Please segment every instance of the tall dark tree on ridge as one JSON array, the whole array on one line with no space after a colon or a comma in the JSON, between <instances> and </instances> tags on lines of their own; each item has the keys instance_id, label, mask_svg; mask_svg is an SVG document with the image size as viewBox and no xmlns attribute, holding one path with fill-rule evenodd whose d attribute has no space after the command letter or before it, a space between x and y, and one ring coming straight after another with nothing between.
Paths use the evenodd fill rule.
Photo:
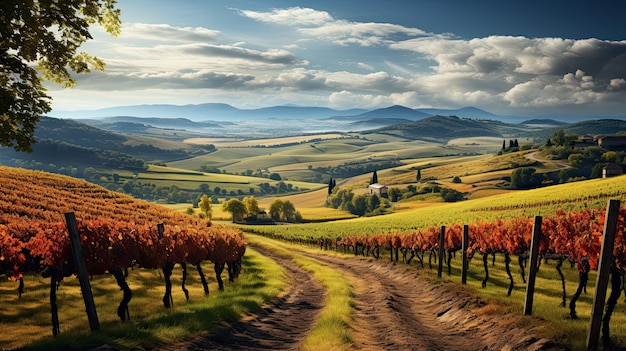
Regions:
<instances>
[{"instance_id":1,"label":"tall dark tree on ridge","mask_svg":"<svg viewBox=\"0 0 626 351\"><path fill-rule=\"evenodd\" d=\"M373 173L370 184L374 184L378 183L378 178L376 170Z\"/></svg>"},{"instance_id":2,"label":"tall dark tree on ridge","mask_svg":"<svg viewBox=\"0 0 626 351\"><path fill-rule=\"evenodd\" d=\"M332 177L331 177L329 181L328 188L328 195L332 194L332 192L336 184L336 183Z\"/></svg>"}]
</instances>

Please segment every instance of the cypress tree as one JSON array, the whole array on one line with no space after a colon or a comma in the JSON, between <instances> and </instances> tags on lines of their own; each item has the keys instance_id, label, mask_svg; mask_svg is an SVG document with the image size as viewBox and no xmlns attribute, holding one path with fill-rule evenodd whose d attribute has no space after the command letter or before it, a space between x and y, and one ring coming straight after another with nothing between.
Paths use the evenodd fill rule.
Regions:
<instances>
[{"instance_id":1,"label":"cypress tree","mask_svg":"<svg viewBox=\"0 0 626 351\"><path fill-rule=\"evenodd\" d=\"M379 183L378 182L378 178L376 170L373 173L371 181L370 185L371 184Z\"/></svg>"}]
</instances>

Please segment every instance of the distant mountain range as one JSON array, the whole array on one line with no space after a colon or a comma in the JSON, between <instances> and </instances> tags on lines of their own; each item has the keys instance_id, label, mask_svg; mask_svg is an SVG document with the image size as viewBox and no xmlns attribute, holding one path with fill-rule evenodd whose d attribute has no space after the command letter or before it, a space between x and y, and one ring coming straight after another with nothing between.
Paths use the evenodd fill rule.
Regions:
<instances>
[{"instance_id":1,"label":"distant mountain range","mask_svg":"<svg viewBox=\"0 0 626 351\"><path fill-rule=\"evenodd\" d=\"M499 115L473 107L466 107L458 109L439 109L431 108L413 109L398 105L372 110L359 109L339 110L321 107L279 106L256 109L239 109L227 104L208 103L196 105L141 105L117 107L96 110L67 112L57 111L50 114L57 117L77 119L87 124L115 132L154 135L155 131L149 128L182 130L214 136L273 137L322 132L352 132L376 130L381 128L391 130L405 130L401 133L407 133L409 129L432 130L433 120L427 122L428 126L412 123L427 119L432 116L443 116L458 117L458 119L440 119L441 123L451 124L445 127L441 125L439 130L451 137L460 134L471 134L481 131L484 135L515 134L531 131L545 130L584 120L597 120L601 117L567 119L554 117L531 118L520 116ZM467 119L473 120L474 127L469 126ZM507 123L513 125L506 127L501 123ZM624 118L612 118L620 122ZM462 128L458 124L459 120L463 122ZM442 130L450 130L449 134Z\"/></svg>"},{"instance_id":2,"label":"distant mountain range","mask_svg":"<svg viewBox=\"0 0 626 351\"><path fill-rule=\"evenodd\" d=\"M120 116L149 118L183 118L195 121L230 121L263 120L272 118L285 119L333 119L337 121L366 121L371 119L386 118L416 120L434 115L452 115L460 117L483 119L493 119L512 122L521 122L529 117L497 115L474 107L466 107L459 109L436 109L432 108L418 109L413 109L397 105L372 110L360 109L339 110L322 107L312 107L287 105L253 109L239 109L227 104L215 103L192 105L171 105L165 104L122 106L93 110L71 111L53 111L50 115L56 117L89 119Z\"/></svg>"},{"instance_id":3,"label":"distant mountain range","mask_svg":"<svg viewBox=\"0 0 626 351\"><path fill-rule=\"evenodd\" d=\"M227 104L215 103L208 103L195 105L138 105L107 108L95 110L69 111L53 111L50 115L55 117L68 118L83 118L87 119L124 116L163 118L183 118L195 121L233 121L260 120L272 118L291 119L320 119L342 114L350 115L363 113L367 111L363 109L337 110L321 107L279 106L255 109L239 109Z\"/></svg>"},{"instance_id":4,"label":"distant mountain range","mask_svg":"<svg viewBox=\"0 0 626 351\"><path fill-rule=\"evenodd\" d=\"M552 120L529 120L522 123L507 123L495 120L483 119L462 118L454 116L443 116L437 115L406 123L397 124L360 132L366 134L387 134L409 139L423 139L435 141L444 141L457 138L472 137L497 137L501 138L516 137L531 137L536 140L546 140L554 135L559 129L563 129L566 134L588 135L606 135L626 131L626 121L613 119L591 120L567 124Z\"/></svg>"}]
</instances>

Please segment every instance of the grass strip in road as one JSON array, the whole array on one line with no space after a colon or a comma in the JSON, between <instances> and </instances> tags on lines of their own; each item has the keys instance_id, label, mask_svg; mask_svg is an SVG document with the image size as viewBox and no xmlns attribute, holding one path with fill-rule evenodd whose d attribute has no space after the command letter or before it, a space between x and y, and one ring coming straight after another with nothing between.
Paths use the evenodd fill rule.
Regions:
<instances>
[{"instance_id":1,"label":"grass strip in road","mask_svg":"<svg viewBox=\"0 0 626 351\"><path fill-rule=\"evenodd\" d=\"M352 340L348 328L353 313L352 288L348 279L337 271L315 260L298 253L298 250L302 250L303 246L285 243L256 235L246 234L247 240L251 243L272 251L282 256L290 258L302 268L312 273L315 279L319 281L327 290L327 294L324 306L313 329L305 338L301 347L302 350L349 350Z\"/></svg>"},{"instance_id":2,"label":"grass strip in road","mask_svg":"<svg viewBox=\"0 0 626 351\"><path fill-rule=\"evenodd\" d=\"M4 331L0 337L0 349L10 349L22 347L26 350L54 350L85 349L105 344L122 349L147 349L161 347L180 341L202 331L213 330L221 325L239 320L242 316L259 311L264 304L277 297L286 287L286 276L284 270L274 261L261 255L252 249L248 249L243 259L243 272L233 284L226 283L225 291L219 292L214 278L210 272L214 271L209 261L203 264L210 283L210 296L206 297L192 266L188 266L189 274L187 284L190 294L190 301L186 302L180 287L180 277L178 264L172 277L174 306L165 310L161 301L164 290L164 282L160 271L140 269L131 271L127 280L134 294L129 306L132 320L121 323L115 314L121 295L114 279L109 275L95 277L92 283L101 329L96 332L89 332L84 306L76 280L67 277L59 293L59 318L61 322L61 335L55 339L51 334L49 305L47 298L47 280L37 283L30 279L26 281L28 292L15 302L14 282L0 283L0 328ZM7 289L2 288L8 284Z\"/></svg>"}]
</instances>

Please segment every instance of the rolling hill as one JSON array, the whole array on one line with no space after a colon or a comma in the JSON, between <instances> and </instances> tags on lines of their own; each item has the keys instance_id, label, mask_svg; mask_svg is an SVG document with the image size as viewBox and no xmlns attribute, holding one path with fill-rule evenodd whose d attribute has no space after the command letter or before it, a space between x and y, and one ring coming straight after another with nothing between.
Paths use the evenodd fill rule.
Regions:
<instances>
[{"instance_id":1,"label":"rolling hill","mask_svg":"<svg viewBox=\"0 0 626 351\"><path fill-rule=\"evenodd\" d=\"M239 109L227 104L215 103L207 103L191 105L169 105L163 104L123 106L94 110L68 111L53 111L52 115L67 118L97 118L122 116L168 118L184 118L195 121L204 121L208 120L219 121L238 121L255 120L272 118L291 119L295 118L304 119L326 118L338 115L352 115L367 112L363 109L337 110L323 107L285 106L278 106L255 109Z\"/></svg>"},{"instance_id":2,"label":"rolling hill","mask_svg":"<svg viewBox=\"0 0 626 351\"><path fill-rule=\"evenodd\" d=\"M333 117L334 120L355 121L382 120L386 119L395 120L399 119L413 121L432 116L429 114L398 105L394 105L386 108L377 109L356 115L350 115Z\"/></svg>"},{"instance_id":3,"label":"rolling hill","mask_svg":"<svg viewBox=\"0 0 626 351\"><path fill-rule=\"evenodd\" d=\"M368 133L377 133L394 135L410 139L443 140L449 140L454 138L483 136L496 137L501 137L519 128L518 126L505 124L501 122L490 120L477 120L452 116L433 116L409 123L398 124L368 131Z\"/></svg>"},{"instance_id":4,"label":"rolling hill","mask_svg":"<svg viewBox=\"0 0 626 351\"><path fill-rule=\"evenodd\" d=\"M595 136L596 135L606 135L615 134L626 131L626 121L615 119L602 119L600 120L590 120L567 124L564 124L559 126L541 130L536 132L535 137L536 137L546 140L554 135L561 128L566 134L589 135Z\"/></svg>"},{"instance_id":5,"label":"rolling hill","mask_svg":"<svg viewBox=\"0 0 626 351\"><path fill-rule=\"evenodd\" d=\"M146 161L178 159L188 157L194 152L207 149L207 146L194 146L184 143L130 135L123 135L95 127L73 120L42 117L35 132L37 143L33 145L33 153L17 152L10 148L0 148L0 162L4 164L29 168L43 169L52 171L70 166L77 167L80 171L87 167L96 167L134 169L143 169Z\"/></svg>"}]
</instances>

